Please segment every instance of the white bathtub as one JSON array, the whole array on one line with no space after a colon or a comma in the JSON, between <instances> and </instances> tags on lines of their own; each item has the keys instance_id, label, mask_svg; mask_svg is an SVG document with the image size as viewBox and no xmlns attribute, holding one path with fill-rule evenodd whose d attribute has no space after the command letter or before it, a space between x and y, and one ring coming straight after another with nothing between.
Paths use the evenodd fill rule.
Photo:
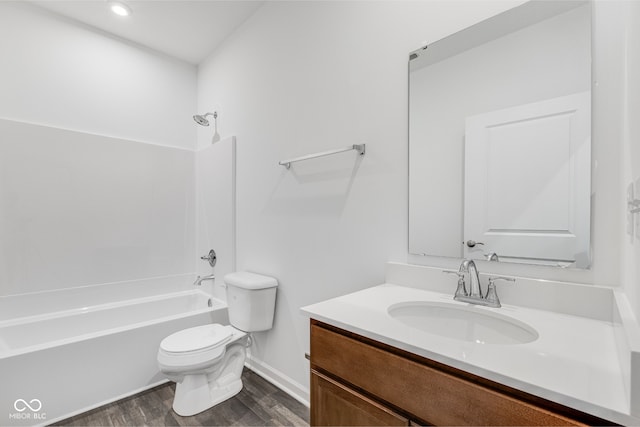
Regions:
<instances>
[{"instance_id":1,"label":"white bathtub","mask_svg":"<svg viewBox=\"0 0 640 427\"><path fill-rule=\"evenodd\" d=\"M110 302L97 305L77 306L84 303L94 294L104 292L104 287L95 287L82 290L74 289L67 300L57 292L55 298L66 301L65 310L55 311L51 310L38 314L25 310L29 316L0 319L0 425L19 425L48 424L152 387L167 381L157 369L156 356L159 343L167 335L184 328L210 323L227 323L226 304L196 289L146 296L139 292L129 293L136 298L124 299L128 293L109 292L113 296ZM25 303L29 298L6 297L0 303L0 310ZM42 304L42 294L30 297L35 305Z\"/></svg>"}]
</instances>

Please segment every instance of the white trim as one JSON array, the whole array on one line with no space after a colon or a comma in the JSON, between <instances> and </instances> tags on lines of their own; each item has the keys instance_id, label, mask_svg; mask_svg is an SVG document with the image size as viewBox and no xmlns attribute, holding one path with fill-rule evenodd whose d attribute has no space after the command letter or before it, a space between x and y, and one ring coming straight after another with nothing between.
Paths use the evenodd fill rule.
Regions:
<instances>
[{"instance_id":1,"label":"white trim","mask_svg":"<svg viewBox=\"0 0 640 427\"><path fill-rule=\"evenodd\" d=\"M253 359L248 353L247 356L245 366L295 399L307 407L310 407L309 398L309 389L278 370L263 362Z\"/></svg>"},{"instance_id":2,"label":"white trim","mask_svg":"<svg viewBox=\"0 0 640 427\"><path fill-rule=\"evenodd\" d=\"M9 121L28 125L32 125L42 127L52 128L52 129L85 134L93 136L115 139L127 142L139 143L141 144L150 145L163 148L173 149L195 153L197 149L173 145L166 143L160 143L142 139L137 139L125 136L117 136L74 128L66 127L50 123L38 122L3 116L0 116L0 120Z\"/></svg>"},{"instance_id":3,"label":"white trim","mask_svg":"<svg viewBox=\"0 0 640 427\"><path fill-rule=\"evenodd\" d=\"M159 276L155 276L139 278L134 279L108 282L85 284L63 288L40 290L33 291L16 294L0 295L0 299L15 297L19 297L28 296L36 294L42 294L55 293L65 291L76 291L80 289L84 289L103 286L110 286L123 284L132 285L137 283L176 278L184 278L189 277L190 282L198 274L194 271L192 272L178 273Z\"/></svg>"}]
</instances>

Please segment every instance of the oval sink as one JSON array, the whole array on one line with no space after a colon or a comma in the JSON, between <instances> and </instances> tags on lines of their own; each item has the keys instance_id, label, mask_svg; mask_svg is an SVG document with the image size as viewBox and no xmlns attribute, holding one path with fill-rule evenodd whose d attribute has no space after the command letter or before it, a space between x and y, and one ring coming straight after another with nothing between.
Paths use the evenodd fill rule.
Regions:
<instances>
[{"instance_id":1,"label":"oval sink","mask_svg":"<svg viewBox=\"0 0 640 427\"><path fill-rule=\"evenodd\" d=\"M492 312L479 310L475 307L443 303L419 302L408 302L393 305L388 308L389 315L408 326L430 333L450 338L484 344L522 344L534 341L540 336L533 328L520 321Z\"/></svg>"}]
</instances>

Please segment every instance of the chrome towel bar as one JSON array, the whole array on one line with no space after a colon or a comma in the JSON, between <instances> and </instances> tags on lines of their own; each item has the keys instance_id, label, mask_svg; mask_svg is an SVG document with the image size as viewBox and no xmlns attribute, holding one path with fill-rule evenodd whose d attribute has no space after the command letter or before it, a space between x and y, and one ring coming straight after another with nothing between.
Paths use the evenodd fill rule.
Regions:
<instances>
[{"instance_id":1,"label":"chrome towel bar","mask_svg":"<svg viewBox=\"0 0 640 427\"><path fill-rule=\"evenodd\" d=\"M361 155L365 154L365 144L355 144L348 147L317 153L295 158L282 161L278 164L284 166L289 169L292 163L305 160L336 154L348 151L355 150Z\"/></svg>"}]
</instances>

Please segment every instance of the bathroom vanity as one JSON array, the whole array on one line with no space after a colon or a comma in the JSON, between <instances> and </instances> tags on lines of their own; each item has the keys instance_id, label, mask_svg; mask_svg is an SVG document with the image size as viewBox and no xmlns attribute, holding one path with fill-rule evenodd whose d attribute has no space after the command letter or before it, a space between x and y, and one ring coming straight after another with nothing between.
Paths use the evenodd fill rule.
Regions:
<instances>
[{"instance_id":1,"label":"bathroom vanity","mask_svg":"<svg viewBox=\"0 0 640 427\"><path fill-rule=\"evenodd\" d=\"M503 385L432 360L384 344L312 319L311 329L311 425L531 425L610 425L610 422Z\"/></svg>"},{"instance_id":2,"label":"bathroom vanity","mask_svg":"<svg viewBox=\"0 0 640 427\"><path fill-rule=\"evenodd\" d=\"M310 317L311 425L640 425L633 397L633 378L637 378L633 363L638 349L634 348L637 329L621 333L625 328L610 290L592 287L519 279L519 289L504 293L503 307L499 308L483 307L453 300L453 289L446 294L437 286L456 287L440 269L412 266L408 269L417 274L412 280L407 273L393 274L408 266L388 265L387 283L302 308L302 312ZM605 308L588 317L579 314L580 304L599 300ZM540 299L528 298L522 306L516 292L530 296L534 288ZM548 292L556 297L547 308L543 307ZM619 342L632 335L630 348ZM401 276L408 280L402 285L397 285Z\"/></svg>"}]
</instances>

